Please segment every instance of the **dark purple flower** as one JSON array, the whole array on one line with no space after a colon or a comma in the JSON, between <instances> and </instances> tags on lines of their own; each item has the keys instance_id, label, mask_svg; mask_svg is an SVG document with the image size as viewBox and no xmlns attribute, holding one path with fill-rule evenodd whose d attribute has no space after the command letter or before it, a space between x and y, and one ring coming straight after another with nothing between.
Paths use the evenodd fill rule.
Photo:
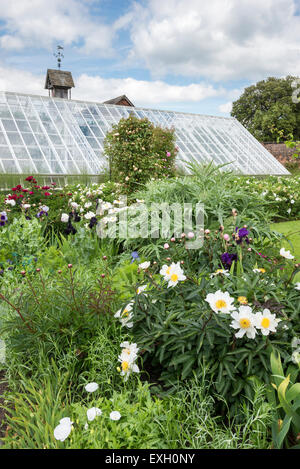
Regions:
<instances>
[{"instance_id":1,"label":"dark purple flower","mask_svg":"<svg viewBox=\"0 0 300 469\"><path fill-rule=\"evenodd\" d=\"M4 226L6 224L7 220L8 220L7 215L5 211L1 212L0 213L0 226Z\"/></svg>"},{"instance_id":2,"label":"dark purple flower","mask_svg":"<svg viewBox=\"0 0 300 469\"><path fill-rule=\"evenodd\" d=\"M221 257L222 264L226 267L230 267L231 266L233 261L236 260L237 260L237 254L233 253L228 253L226 252L222 254Z\"/></svg>"},{"instance_id":3,"label":"dark purple flower","mask_svg":"<svg viewBox=\"0 0 300 469\"><path fill-rule=\"evenodd\" d=\"M92 230L93 226L97 225L97 218L95 217L91 217L89 225L89 229L90 227Z\"/></svg>"},{"instance_id":4,"label":"dark purple flower","mask_svg":"<svg viewBox=\"0 0 300 469\"><path fill-rule=\"evenodd\" d=\"M247 244L249 244L249 242L247 235L248 237L249 231L244 227L240 229L237 228L237 226L235 231L237 232L236 236L237 238L236 240L237 244L241 244L244 239Z\"/></svg>"}]
</instances>

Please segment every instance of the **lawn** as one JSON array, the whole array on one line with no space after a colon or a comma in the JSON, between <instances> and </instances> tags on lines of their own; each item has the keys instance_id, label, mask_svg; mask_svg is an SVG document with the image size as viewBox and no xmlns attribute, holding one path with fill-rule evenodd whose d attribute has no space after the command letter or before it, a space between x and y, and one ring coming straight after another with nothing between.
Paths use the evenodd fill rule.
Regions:
<instances>
[{"instance_id":1,"label":"lawn","mask_svg":"<svg viewBox=\"0 0 300 469\"><path fill-rule=\"evenodd\" d=\"M300 220L295 221L287 222L272 224L271 228L283 234L288 239L283 242L285 248L290 250L295 257L295 261L299 263L300 261ZM295 277L294 281L299 283L300 279L300 272Z\"/></svg>"}]
</instances>

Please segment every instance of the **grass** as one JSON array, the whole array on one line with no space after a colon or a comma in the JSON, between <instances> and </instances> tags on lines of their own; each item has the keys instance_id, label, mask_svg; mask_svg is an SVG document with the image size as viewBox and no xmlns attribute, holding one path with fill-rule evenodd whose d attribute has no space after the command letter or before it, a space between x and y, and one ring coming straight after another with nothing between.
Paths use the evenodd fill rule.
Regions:
<instances>
[{"instance_id":1,"label":"grass","mask_svg":"<svg viewBox=\"0 0 300 469\"><path fill-rule=\"evenodd\" d=\"M300 263L300 220L296 220L298 221L285 222L273 224L271 226L272 229L284 235L287 239L283 241L283 246L291 251L291 252L295 257L295 262ZM300 272L295 277L295 282L300 282Z\"/></svg>"}]
</instances>

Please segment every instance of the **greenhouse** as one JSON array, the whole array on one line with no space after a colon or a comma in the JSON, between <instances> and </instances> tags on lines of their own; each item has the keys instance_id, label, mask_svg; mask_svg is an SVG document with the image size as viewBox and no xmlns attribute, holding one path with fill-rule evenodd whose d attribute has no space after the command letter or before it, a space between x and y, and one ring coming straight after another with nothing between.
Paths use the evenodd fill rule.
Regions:
<instances>
[{"instance_id":1,"label":"greenhouse","mask_svg":"<svg viewBox=\"0 0 300 469\"><path fill-rule=\"evenodd\" d=\"M103 153L103 144L107 131L122 118L126 118L131 114L141 118L147 118L156 125L175 129L176 141L179 150L177 158L177 165L185 168L185 163L196 161L203 163L213 162L217 165L227 164L226 169L230 169L239 174L256 175L272 174L277 175L290 175L287 170L234 118L228 118L158 110L82 101L9 92L0 92L0 173L20 174L31 173L47 175L69 175L84 174L95 175L103 173L107 168L107 161Z\"/></svg>"}]
</instances>

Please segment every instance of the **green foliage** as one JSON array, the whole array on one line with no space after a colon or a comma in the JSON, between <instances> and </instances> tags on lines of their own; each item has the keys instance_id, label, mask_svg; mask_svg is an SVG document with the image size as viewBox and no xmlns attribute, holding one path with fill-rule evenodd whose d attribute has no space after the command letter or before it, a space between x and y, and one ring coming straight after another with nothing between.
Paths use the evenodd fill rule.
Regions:
<instances>
[{"instance_id":1,"label":"green foliage","mask_svg":"<svg viewBox=\"0 0 300 469\"><path fill-rule=\"evenodd\" d=\"M39 344L43 343L49 357L53 355L56 349L63 351L68 350L71 344L77 350L84 348L86 343L90 341L99 325L109 323L113 309L114 293L110 286L109 272L103 277L98 274L97 278L92 272L81 269L77 273L71 265L58 272L47 276L39 269L32 274L27 273L20 277L19 289L9 298L0 293L1 303L6 306L7 314L2 319L1 331L10 347L22 355L29 353L37 359L39 352Z\"/></svg>"},{"instance_id":2,"label":"green foliage","mask_svg":"<svg viewBox=\"0 0 300 469\"><path fill-rule=\"evenodd\" d=\"M173 395L159 398L151 395L149 385L139 383L134 389L123 389L119 392L111 390L111 397L104 397L100 391L86 399L82 393L80 399L72 402L70 395L72 389L71 374L60 371L52 362L52 373L30 380L21 380L22 392L6 394L6 407L9 411L8 422L9 426L3 441L3 449L56 449L60 448L71 449L223 449L245 449L270 448L270 437L267 430L271 415L271 409L264 400L264 387L257 388L253 402L246 403L239 411L245 418L243 426L236 423L233 419L226 427L221 418L215 415L213 399L205 382L194 379L185 386L179 385ZM69 436L63 443L54 439L54 430L60 419L67 416L73 421L73 427ZM87 410L92 407L99 407L102 413L92 421L87 422ZM120 421L112 421L109 416L114 409L121 413Z\"/></svg>"},{"instance_id":3,"label":"green foliage","mask_svg":"<svg viewBox=\"0 0 300 469\"><path fill-rule=\"evenodd\" d=\"M300 381L296 382L300 372L299 366L291 364L284 374L280 356L276 351L273 351L271 355L272 382L273 390L273 400L275 400L274 394L274 388L276 392L276 399L277 409L276 417L272 426L272 430L273 440L275 448L279 449L283 446L287 447L300 448L300 444L298 443L300 434Z\"/></svg>"},{"instance_id":4,"label":"green foliage","mask_svg":"<svg viewBox=\"0 0 300 469\"><path fill-rule=\"evenodd\" d=\"M139 119L131 115L126 119L121 119L106 136L104 144L105 152L109 160L111 175L112 179L123 184L123 190L128 193L143 185L151 178L160 178L173 176L175 171L174 162L177 151L175 144L174 129L163 129L159 127L155 127L148 119Z\"/></svg>"},{"instance_id":5,"label":"green foliage","mask_svg":"<svg viewBox=\"0 0 300 469\"><path fill-rule=\"evenodd\" d=\"M246 88L240 98L236 100L233 104L231 115L237 118L259 141L272 141L281 135L272 133L272 128L282 129L286 135L292 133L295 139L299 139L300 135L299 131L300 127L300 115L299 106L292 101L292 95L293 91L292 84L296 77L288 76L284 78L270 77Z\"/></svg>"},{"instance_id":6,"label":"green foliage","mask_svg":"<svg viewBox=\"0 0 300 469\"><path fill-rule=\"evenodd\" d=\"M16 267L20 270L26 268L30 270L34 264L34 259L40 252L45 243L41 231L41 226L37 220L26 220L23 215L17 218L14 218L12 223L0 228L1 228L0 249L0 268Z\"/></svg>"}]
</instances>

